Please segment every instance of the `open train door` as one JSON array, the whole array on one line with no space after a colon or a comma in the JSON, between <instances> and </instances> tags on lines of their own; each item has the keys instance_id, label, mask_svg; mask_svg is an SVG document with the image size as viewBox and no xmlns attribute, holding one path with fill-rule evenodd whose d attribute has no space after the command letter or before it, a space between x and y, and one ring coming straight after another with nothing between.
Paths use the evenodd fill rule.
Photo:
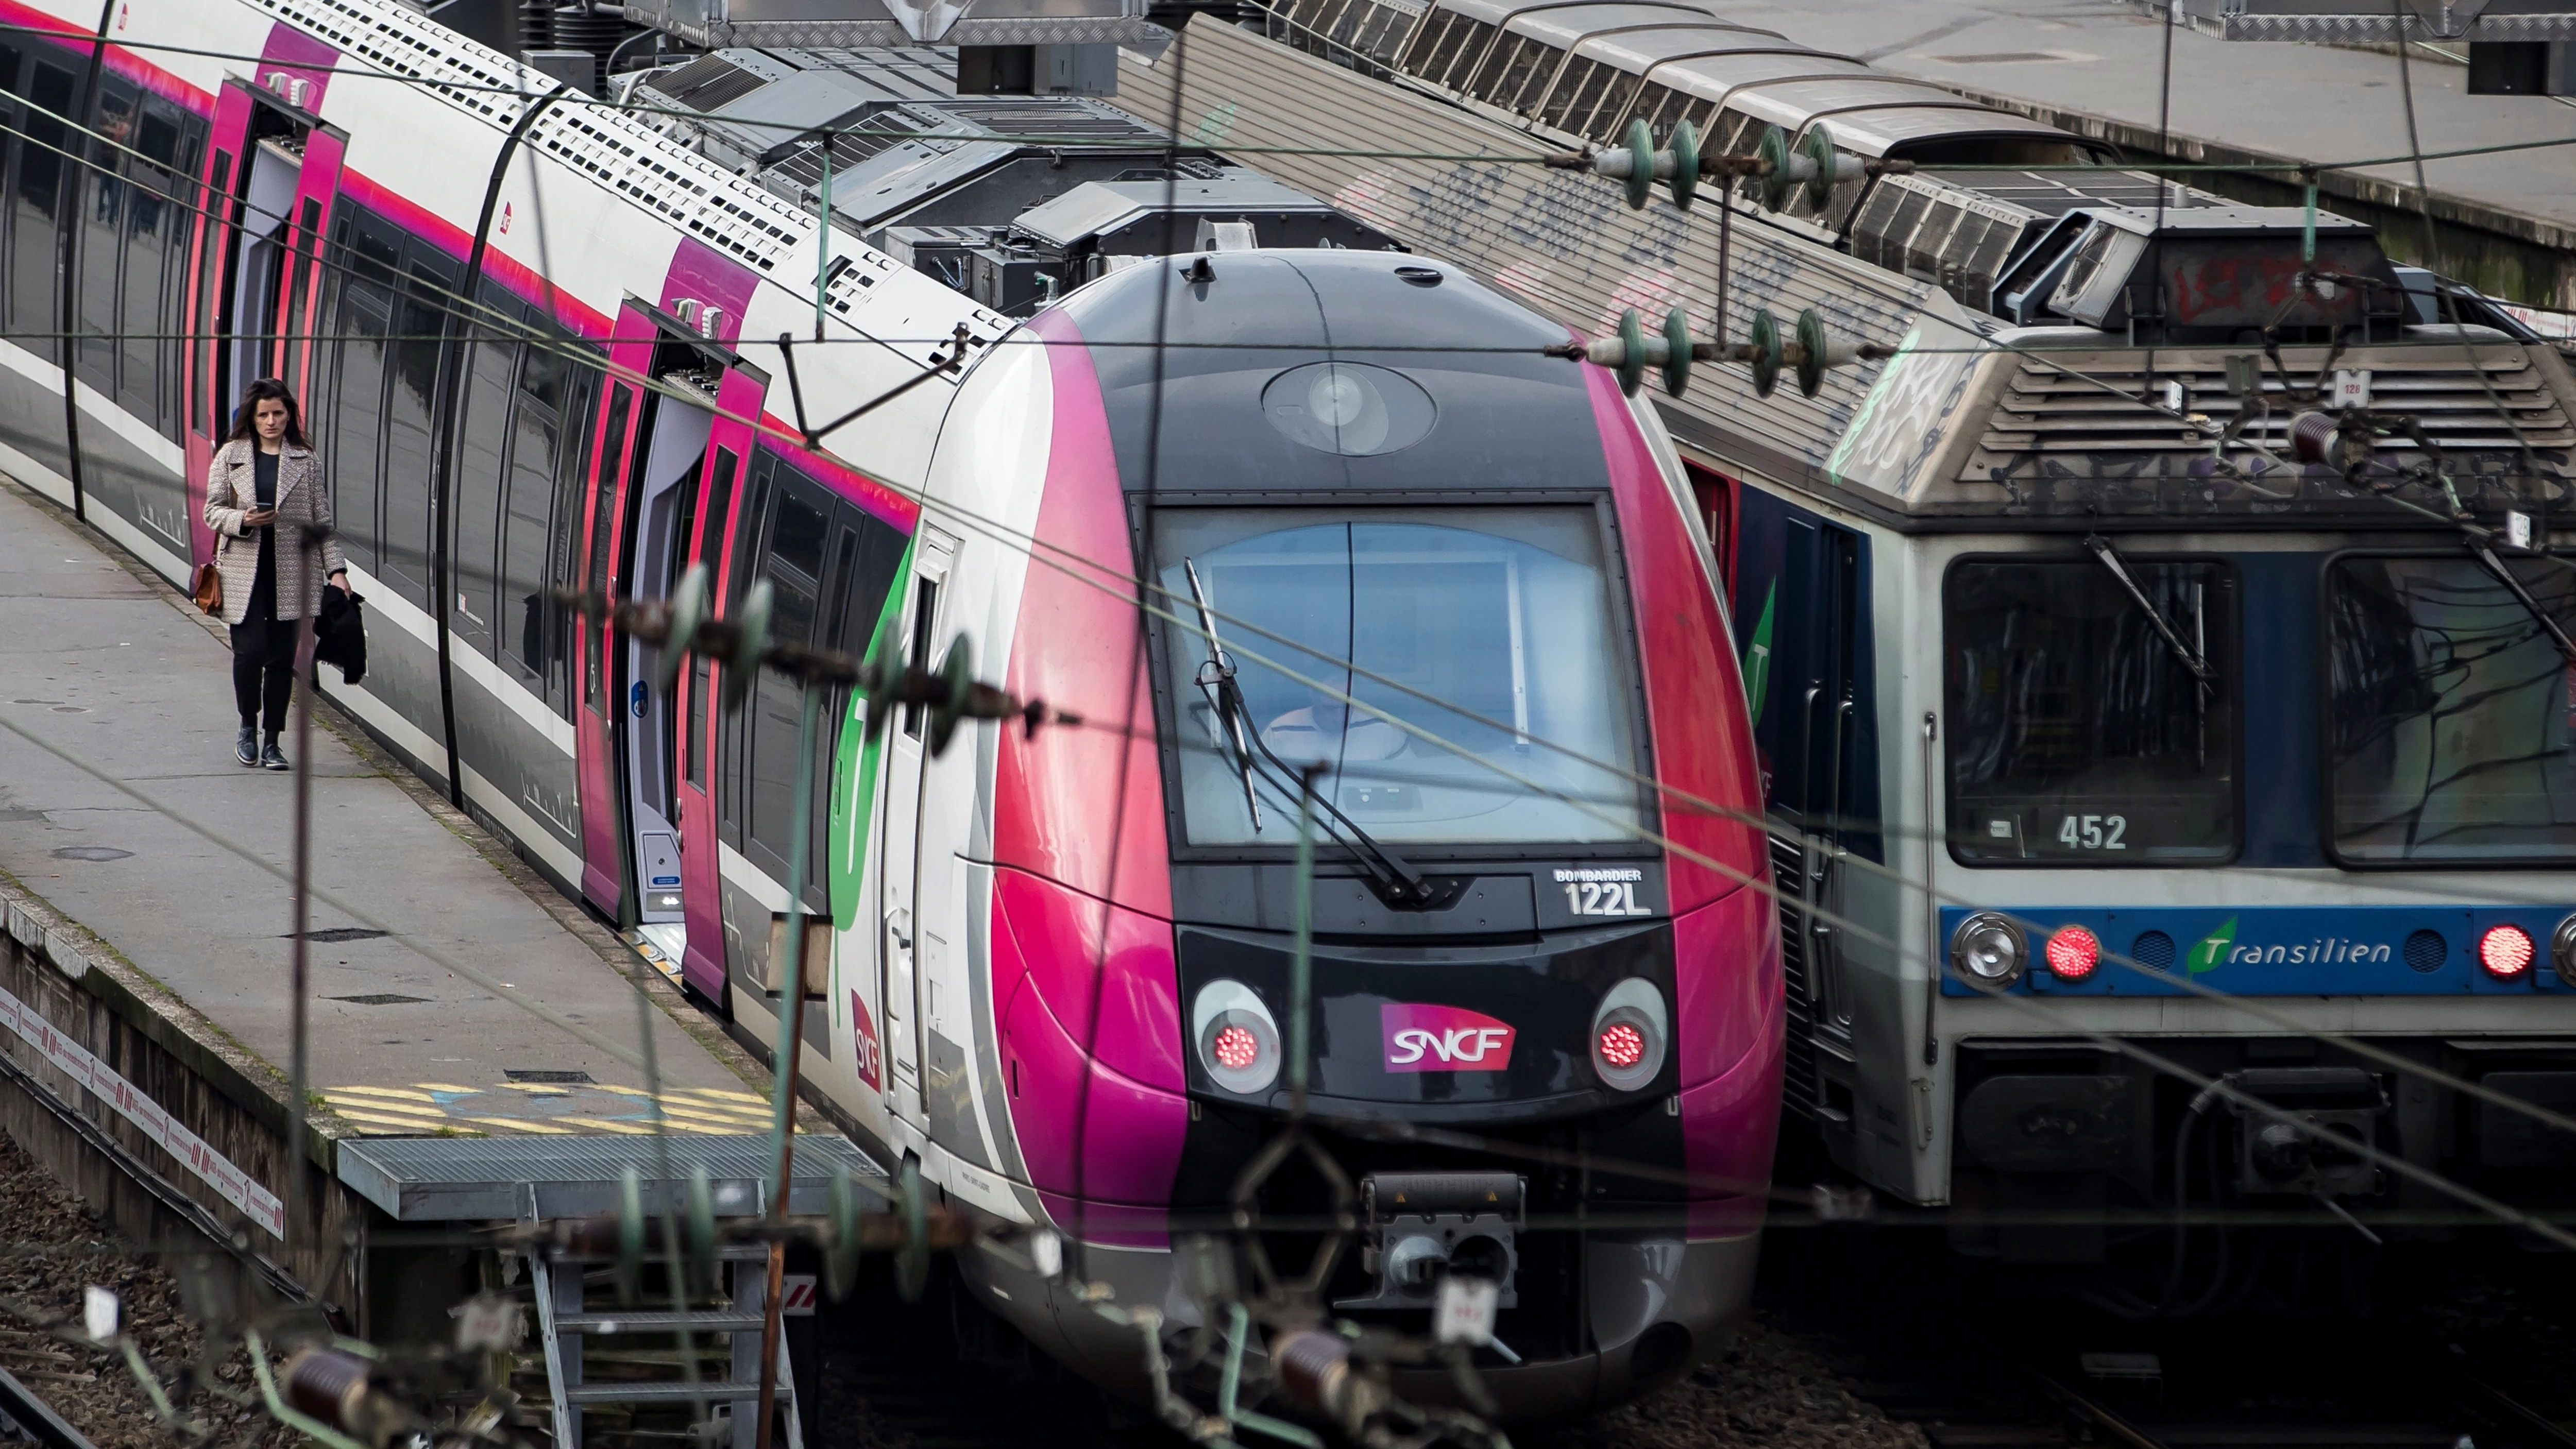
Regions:
<instances>
[{"instance_id":1,"label":"open train door","mask_svg":"<svg viewBox=\"0 0 2576 1449\"><path fill-rule=\"evenodd\" d=\"M576 768L583 839L582 887L585 898L614 920L626 921L628 863L624 815L620 807L614 721L621 707L614 629L606 620L589 619L573 632L583 703L574 720ZM649 394L628 378L648 374L654 346L651 322L632 307L621 315L610 349L611 371L592 450L585 529L586 564L582 575L589 590L617 598L625 483Z\"/></svg>"},{"instance_id":2,"label":"open train door","mask_svg":"<svg viewBox=\"0 0 2576 1449\"><path fill-rule=\"evenodd\" d=\"M719 1005L725 1001L726 961L716 783L720 775L715 758L725 665L694 658L678 684L676 705L682 725L680 769L674 787L681 852L685 937L683 975L689 987ZM751 560L732 558L733 522L769 380L759 370L735 360L717 378L715 405L698 470L701 494L694 502L696 540L675 537L673 546L709 568L717 600L737 600L747 588ZM809 971L820 973L823 962L808 962Z\"/></svg>"},{"instance_id":3,"label":"open train door","mask_svg":"<svg viewBox=\"0 0 2576 1449\"><path fill-rule=\"evenodd\" d=\"M301 106L320 103L310 81L280 74L261 87L235 77L221 88L201 182L204 198L192 235L187 302L196 337L186 346L183 371L192 563L210 561L215 538L201 520L207 471L218 440L229 431L240 394L250 381L264 377L285 378L300 399L309 396L317 350L313 334L321 282L323 239L339 184L347 137Z\"/></svg>"},{"instance_id":4,"label":"open train door","mask_svg":"<svg viewBox=\"0 0 2576 1449\"><path fill-rule=\"evenodd\" d=\"M586 705L575 731L585 839L584 895L639 933L700 997L720 1007L725 1000L719 858L710 763L712 670L693 664L667 693L654 688L659 653L603 624L581 631ZM613 372L654 379L654 387L612 380L591 488L592 586L615 598L666 598L692 563L706 562L725 598L727 526L750 446L749 418L756 417L768 379L661 309L631 298L622 311L611 356Z\"/></svg>"}]
</instances>

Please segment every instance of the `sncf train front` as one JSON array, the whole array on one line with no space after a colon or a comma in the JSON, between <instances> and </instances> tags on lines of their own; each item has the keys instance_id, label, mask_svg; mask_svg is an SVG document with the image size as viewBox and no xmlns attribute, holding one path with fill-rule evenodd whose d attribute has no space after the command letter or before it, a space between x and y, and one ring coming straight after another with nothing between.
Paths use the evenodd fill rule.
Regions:
<instances>
[{"instance_id":1,"label":"sncf train front","mask_svg":"<svg viewBox=\"0 0 2576 1449\"><path fill-rule=\"evenodd\" d=\"M885 822L897 926L889 981L919 971L929 1003L918 1122L893 1125L939 1163L955 1197L1001 1216L1055 1222L1079 1244L1081 1276L1192 1325L1175 1248L1304 1272L1334 1203L1327 1172L1302 1153L1265 1179L1244 1171L1288 1122L1300 779L1312 779L1312 989L1307 1074L1314 1138L1351 1181L1353 1236L1324 1293L1335 1315L1420 1330L1446 1273L1499 1282L1498 1349L1479 1353L1508 1414L1570 1413L1617 1400L1713 1351L1747 1302L1769 1169L1782 1050L1775 914L1764 894L1747 719L1703 537L1661 426L1601 372L1544 355L1567 334L1460 274L1397 253L1226 251L1135 265L1081 290L987 353L961 388L934 454L908 627L920 647L963 633L1014 693L1079 710L1092 728L993 732L926 762L917 820ZM968 1254L978 1296L1044 1347L1105 1382L1139 1379L1138 1344L1053 1282Z\"/></svg>"}]
</instances>

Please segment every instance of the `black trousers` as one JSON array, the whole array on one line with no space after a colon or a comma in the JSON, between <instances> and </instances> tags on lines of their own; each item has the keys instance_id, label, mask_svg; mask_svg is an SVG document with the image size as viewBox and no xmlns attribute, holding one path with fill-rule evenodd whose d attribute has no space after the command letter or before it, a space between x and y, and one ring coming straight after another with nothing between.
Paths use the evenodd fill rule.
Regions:
<instances>
[{"instance_id":1,"label":"black trousers","mask_svg":"<svg viewBox=\"0 0 2576 1449\"><path fill-rule=\"evenodd\" d=\"M245 728L257 724L272 738L283 732L295 672L295 657L300 621L282 621L277 618L273 555L264 542L257 576L243 621L229 628L233 654L232 672L238 714Z\"/></svg>"}]
</instances>

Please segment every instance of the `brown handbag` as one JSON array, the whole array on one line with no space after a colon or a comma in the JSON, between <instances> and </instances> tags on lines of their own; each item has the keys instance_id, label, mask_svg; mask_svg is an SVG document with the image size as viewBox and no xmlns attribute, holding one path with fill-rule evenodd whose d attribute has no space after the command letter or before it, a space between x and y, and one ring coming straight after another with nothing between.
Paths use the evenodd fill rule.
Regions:
<instances>
[{"instance_id":1,"label":"brown handbag","mask_svg":"<svg viewBox=\"0 0 2576 1449\"><path fill-rule=\"evenodd\" d=\"M196 605L207 615L219 615L223 608L222 588L219 570L213 562L197 566L193 582L193 592Z\"/></svg>"}]
</instances>

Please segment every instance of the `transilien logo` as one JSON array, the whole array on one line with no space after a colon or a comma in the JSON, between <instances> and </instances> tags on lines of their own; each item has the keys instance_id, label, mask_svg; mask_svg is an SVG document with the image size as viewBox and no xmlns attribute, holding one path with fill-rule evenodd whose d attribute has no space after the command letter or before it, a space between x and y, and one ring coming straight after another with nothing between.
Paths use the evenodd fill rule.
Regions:
<instances>
[{"instance_id":1,"label":"transilien logo","mask_svg":"<svg viewBox=\"0 0 2576 1449\"><path fill-rule=\"evenodd\" d=\"M2186 955L2187 974L2196 975L2213 970L2226 959L2237 933L2238 917L2230 916L2216 930L2193 946Z\"/></svg>"}]
</instances>

